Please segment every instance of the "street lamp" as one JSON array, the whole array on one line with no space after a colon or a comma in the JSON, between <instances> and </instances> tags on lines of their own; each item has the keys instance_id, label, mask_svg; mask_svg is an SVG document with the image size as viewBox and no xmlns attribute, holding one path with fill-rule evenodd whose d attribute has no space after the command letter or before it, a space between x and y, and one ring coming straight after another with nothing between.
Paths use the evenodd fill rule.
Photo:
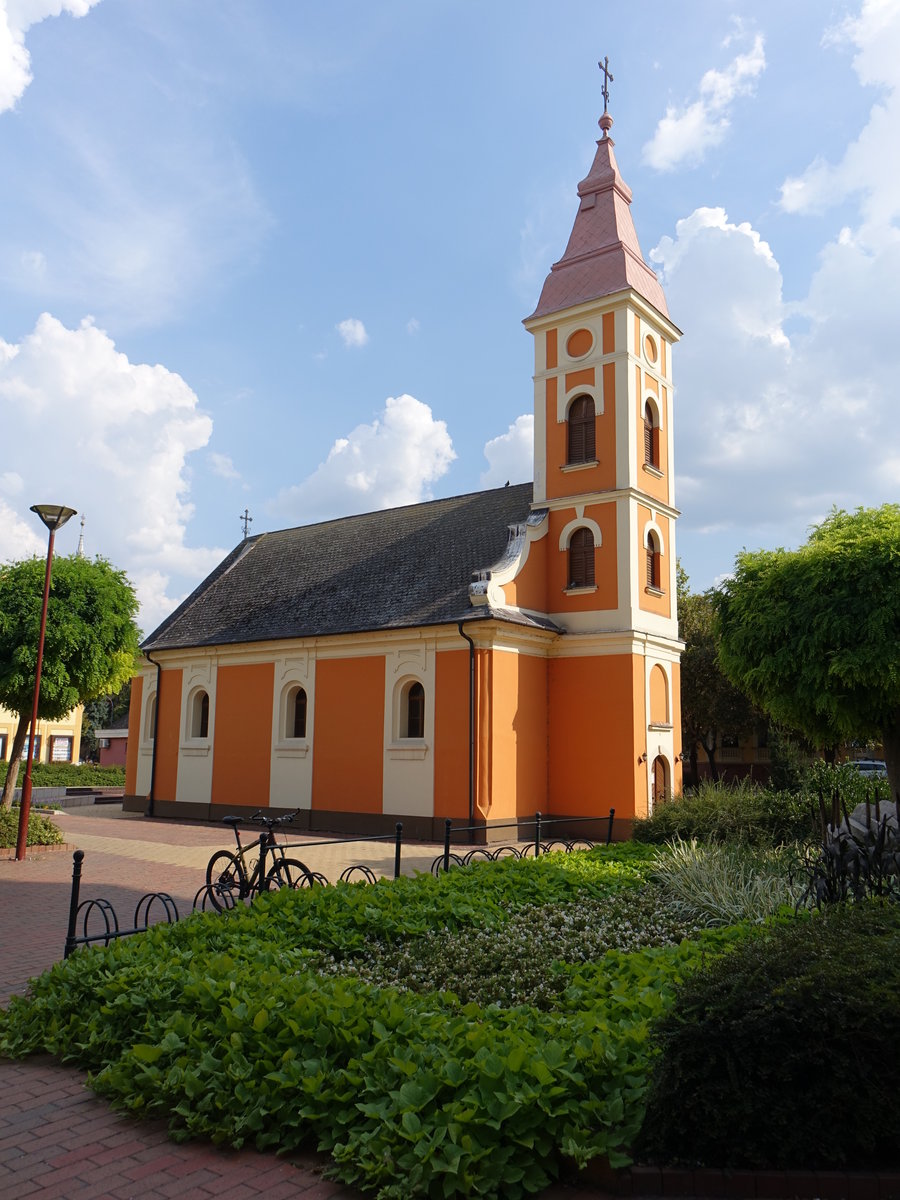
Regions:
<instances>
[{"instance_id":1,"label":"street lamp","mask_svg":"<svg viewBox=\"0 0 900 1200\"><path fill-rule=\"evenodd\" d=\"M22 787L16 856L16 861L23 861L26 856L27 832L31 801L32 784L31 780L38 712L42 663L45 635L55 533L75 514L75 510L63 506L51 505L33 505L30 510L37 514L49 531L49 540L36 666L35 680L25 773Z\"/></svg>"}]
</instances>

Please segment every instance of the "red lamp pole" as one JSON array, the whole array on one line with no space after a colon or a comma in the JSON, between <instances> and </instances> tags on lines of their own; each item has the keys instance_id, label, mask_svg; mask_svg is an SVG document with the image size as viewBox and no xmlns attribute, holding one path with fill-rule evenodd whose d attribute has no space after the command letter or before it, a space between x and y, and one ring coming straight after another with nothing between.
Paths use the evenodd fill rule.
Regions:
<instances>
[{"instance_id":1,"label":"red lamp pole","mask_svg":"<svg viewBox=\"0 0 900 1200\"><path fill-rule=\"evenodd\" d=\"M38 719L40 684L52 566L53 549L56 530L60 528L75 514L75 510L59 506L38 505L30 507L41 519L49 531L49 539L37 656L36 670L25 773L22 788L16 855L16 861L23 861L26 856L27 833L32 791L32 766L34 755L35 735Z\"/></svg>"}]
</instances>

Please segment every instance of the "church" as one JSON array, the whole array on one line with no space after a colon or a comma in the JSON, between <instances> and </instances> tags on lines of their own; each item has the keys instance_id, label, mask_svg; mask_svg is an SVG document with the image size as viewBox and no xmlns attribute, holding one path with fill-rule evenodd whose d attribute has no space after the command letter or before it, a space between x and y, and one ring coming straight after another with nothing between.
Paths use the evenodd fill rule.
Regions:
<instances>
[{"instance_id":1,"label":"church","mask_svg":"<svg viewBox=\"0 0 900 1200\"><path fill-rule=\"evenodd\" d=\"M578 205L568 245L547 276L535 310L523 323L534 339L534 478L528 483L246 537L143 644L144 666L132 684L125 808L161 816L213 820L243 810L301 811L295 827L360 834L390 832L402 820L406 837L441 838L446 818L485 829L534 816L580 819L616 812L615 837L628 837L632 820L681 787L680 690L676 593L672 349L681 334L669 319L661 285L642 257L604 105L594 163L577 189Z\"/></svg>"}]
</instances>

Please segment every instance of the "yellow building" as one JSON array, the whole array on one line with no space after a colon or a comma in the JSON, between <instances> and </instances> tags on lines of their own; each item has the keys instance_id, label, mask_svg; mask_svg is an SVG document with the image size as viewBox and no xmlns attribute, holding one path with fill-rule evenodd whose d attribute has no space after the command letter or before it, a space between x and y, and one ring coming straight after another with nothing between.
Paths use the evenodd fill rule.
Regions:
<instances>
[{"instance_id":1,"label":"yellow building","mask_svg":"<svg viewBox=\"0 0 900 1200\"><path fill-rule=\"evenodd\" d=\"M301 809L310 828L390 831L398 819L412 836L439 836L445 817L493 825L534 814L578 818L616 811L619 836L663 794L680 788L679 655L675 601L672 348L680 333L669 320L660 283L642 258L630 211L631 193L619 174L605 112L593 166L578 188L578 209L565 255L553 266L526 327L534 338L535 482L266 534L244 540L144 644L148 664L133 683L126 785L126 807L172 816L215 818L240 808Z\"/></svg>"},{"instance_id":2,"label":"yellow building","mask_svg":"<svg viewBox=\"0 0 900 1200\"><path fill-rule=\"evenodd\" d=\"M79 762L83 709L80 705L60 721L39 721L35 738L35 748L34 761L66 763L75 763ZM9 761L14 737L19 721L19 716L0 706L0 761ZM27 742L23 752L23 759L27 754Z\"/></svg>"}]
</instances>

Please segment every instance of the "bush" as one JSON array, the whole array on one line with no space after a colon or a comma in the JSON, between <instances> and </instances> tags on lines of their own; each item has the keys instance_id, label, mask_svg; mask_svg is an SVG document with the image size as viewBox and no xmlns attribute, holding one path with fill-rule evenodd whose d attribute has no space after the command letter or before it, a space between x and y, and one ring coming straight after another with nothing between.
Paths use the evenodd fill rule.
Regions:
<instances>
[{"instance_id":1,"label":"bush","mask_svg":"<svg viewBox=\"0 0 900 1200\"><path fill-rule=\"evenodd\" d=\"M851 813L855 807L868 799L886 801L891 799L889 784L887 778L877 779L865 777L848 762L835 766L818 759L806 769L801 782L801 789L809 804L814 805L817 813L820 795L824 800L827 816L830 821L833 800L838 800L838 823L843 819L843 809Z\"/></svg>"},{"instance_id":2,"label":"bush","mask_svg":"<svg viewBox=\"0 0 900 1200\"><path fill-rule=\"evenodd\" d=\"M900 1073L900 906L864 902L781 924L767 935L744 941L679 985L674 1006L656 1027L655 1043L661 1053L654 1066L649 1101L636 1153L655 1161L722 1167L864 1169L895 1167L900 1136L900 1109L896 1102L896 1081Z\"/></svg>"},{"instance_id":3,"label":"bush","mask_svg":"<svg viewBox=\"0 0 900 1200\"><path fill-rule=\"evenodd\" d=\"M50 819L33 810L29 814L27 837L27 846L62 844L64 840L62 832ZM0 809L0 848L14 848L17 844L20 809L15 805L12 809Z\"/></svg>"},{"instance_id":4,"label":"bush","mask_svg":"<svg viewBox=\"0 0 900 1200\"><path fill-rule=\"evenodd\" d=\"M634 839L640 842L661 844L677 838L707 842L743 841L751 845L776 846L796 841L804 841L816 836L817 822L813 817L809 797L794 793L773 791L744 779L735 783L705 781L698 787L657 806L651 817L634 822Z\"/></svg>"},{"instance_id":5,"label":"bush","mask_svg":"<svg viewBox=\"0 0 900 1200\"><path fill-rule=\"evenodd\" d=\"M48 1051L95 1072L91 1085L133 1114L168 1117L173 1134L292 1152L310 1144L330 1152L342 1180L378 1191L382 1200L418 1197L488 1197L509 1200L542 1190L572 1158L580 1164L598 1155L622 1165L641 1121L649 1070L649 1025L672 1001L676 982L744 930L705 932L697 940L624 951L600 947L597 961L545 964L565 977L549 1012L533 1006L465 1003L450 990L420 993L369 983L351 975L322 975L314 968L321 953L344 957L364 951L374 936L394 945L438 928L448 948L475 928L491 928L500 936L535 906L572 906L631 893L637 898L654 855L637 846L480 865L442 875L273 893L226 914L200 914L103 948L80 951L39 978L0 1015L0 1054ZM580 952L584 939L559 932L560 948Z\"/></svg>"},{"instance_id":6,"label":"bush","mask_svg":"<svg viewBox=\"0 0 900 1200\"><path fill-rule=\"evenodd\" d=\"M679 838L669 845L668 853L659 857L653 877L670 901L675 913L686 923L692 922L701 927L729 926L744 921L758 923L775 914L783 905L793 909L805 891L805 883L795 883L790 876L794 858L787 858L784 851L755 851L741 843L699 845L696 840L687 842Z\"/></svg>"},{"instance_id":7,"label":"bush","mask_svg":"<svg viewBox=\"0 0 900 1200\"><path fill-rule=\"evenodd\" d=\"M34 763L32 769L32 787L93 787L114 788L125 787L125 768L120 766L101 767L94 764ZM8 762L0 762L0 785L5 781L8 769ZM24 764L21 764L16 786L21 786L24 775Z\"/></svg>"}]
</instances>

